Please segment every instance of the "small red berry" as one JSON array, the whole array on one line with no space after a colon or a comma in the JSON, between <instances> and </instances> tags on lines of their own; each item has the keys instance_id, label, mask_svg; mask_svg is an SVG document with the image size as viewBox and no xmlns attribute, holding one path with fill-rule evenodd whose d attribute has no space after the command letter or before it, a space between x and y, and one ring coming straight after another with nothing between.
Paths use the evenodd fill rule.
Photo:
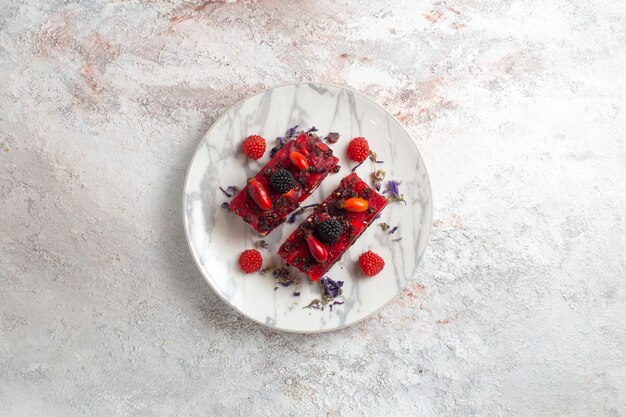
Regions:
<instances>
[{"instance_id":1,"label":"small red berry","mask_svg":"<svg viewBox=\"0 0 626 417\"><path fill-rule=\"evenodd\" d=\"M258 135L251 135L244 140L242 144L242 149L244 153L247 157L252 159L257 160L262 157L266 149L266 142L264 138Z\"/></svg>"},{"instance_id":2,"label":"small red berry","mask_svg":"<svg viewBox=\"0 0 626 417\"><path fill-rule=\"evenodd\" d=\"M314 259L318 262L325 262L328 257L328 252L324 245L313 236L309 235L306 239L307 244L310 252Z\"/></svg>"},{"instance_id":3,"label":"small red berry","mask_svg":"<svg viewBox=\"0 0 626 417\"><path fill-rule=\"evenodd\" d=\"M239 265L241 269L244 273L252 273L257 271L261 269L262 263L263 261L261 253L257 250L253 249L249 249L242 252L239 258Z\"/></svg>"},{"instance_id":4,"label":"small red berry","mask_svg":"<svg viewBox=\"0 0 626 417\"><path fill-rule=\"evenodd\" d=\"M290 158L291 163L296 167L301 170L306 170L309 166L309 164L307 159L302 153L294 151L292 151L289 156Z\"/></svg>"},{"instance_id":5,"label":"small red berry","mask_svg":"<svg viewBox=\"0 0 626 417\"><path fill-rule=\"evenodd\" d=\"M370 277L375 275L382 271L385 265L383 258L371 251L368 251L360 255L359 260L359 264L362 270L365 275Z\"/></svg>"},{"instance_id":6,"label":"small red berry","mask_svg":"<svg viewBox=\"0 0 626 417\"><path fill-rule=\"evenodd\" d=\"M257 180L253 178L249 181L248 190L251 197L258 206L263 210L267 210L272 207L272 203L267 190L265 186Z\"/></svg>"},{"instance_id":7,"label":"small red berry","mask_svg":"<svg viewBox=\"0 0 626 417\"><path fill-rule=\"evenodd\" d=\"M360 213L365 211L368 209L369 205L367 201L361 198L354 197L348 199L343 202L342 208L347 211L352 212Z\"/></svg>"},{"instance_id":8,"label":"small red berry","mask_svg":"<svg viewBox=\"0 0 626 417\"><path fill-rule=\"evenodd\" d=\"M350 141L347 150L348 155L351 160L358 162L362 162L367 159L370 153L369 146L367 140L363 137L356 137Z\"/></svg>"}]
</instances>

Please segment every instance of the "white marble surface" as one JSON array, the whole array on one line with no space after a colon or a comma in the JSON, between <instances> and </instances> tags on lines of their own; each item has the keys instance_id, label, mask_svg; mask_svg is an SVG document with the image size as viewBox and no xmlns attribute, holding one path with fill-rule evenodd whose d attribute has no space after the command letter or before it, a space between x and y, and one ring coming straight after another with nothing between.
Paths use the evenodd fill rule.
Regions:
<instances>
[{"instance_id":1,"label":"white marble surface","mask_svg":"<svg viewBox=\"0 0 626 417\"><path fill-rule=\"evenodd\" d=\"M626 222L625 7L622 1L370 1L354 2L78 1L3 1L0 7L0 416L156 416L199 415L398 416L621 416L626 411L626 284ZM304 80L346 84L367 94L398 116L413 134L428 167L434 192L434 231L418 279L380 314L345 331L314 336L274 333L240 317L217 298L198 273L186 248L181 222L180 193L186 166L198 141L217 116L237 100L275 84Z\"/></svg>"}]
</instances>

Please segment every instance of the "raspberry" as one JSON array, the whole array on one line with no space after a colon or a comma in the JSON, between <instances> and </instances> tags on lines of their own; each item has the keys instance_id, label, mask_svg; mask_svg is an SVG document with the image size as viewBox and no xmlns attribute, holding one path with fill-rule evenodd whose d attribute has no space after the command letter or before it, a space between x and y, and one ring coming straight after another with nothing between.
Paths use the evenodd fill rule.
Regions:
<instances>
[{"instance_id":1,"label":"raspberry","mask_svg":"<svg viewBox=\"0 0 626 417\"><path fill-rule=\"evenodd\" d=\"M382 271L385 265L383 258L371 251L368 251L360 255L359 260L359 264L362 270L365 275L370 277L375 275Z\"/></svg>"},{"instance_id":2,"label":"raspberry","mask_svg":"<svg viewBox=\"0 0 626 417\"><path fill-rule=\"evenodd\" d=\"M337 241L344 231L343 227L340 221L335 219L329 219L318 223L315 227L315 234L318 238L318 239L324 243L333 243Z\"/></svg>"},{"instance_id":3,"label":"raspberry","mask_svg":"<svg viewBox=\"0 0 626 417\"><path fill-rule=\"evenodd\" d=\"M244 140L242 145L242 149L244 153L247 157L252 159L257 160L262 157L266 149L266 142L264 138L258 135L251 135Z\"/></svg>"},{"instance_id":4,"label":"raspberry","mask_svg":"<svg viewBox=\"0 0 626 417\"><path fill-rule=\"evenodd\" d=\"M261 268L263 260L260 252L254 249L250 249L242 252L239 258L239 263L241 270L245 273L250 273L258 271Z\"/></svg>"},{"instance_id":5,"label":"raspberry","mask_svg":"<svg viewBox=\"0 0 626 417\"><path fill-rule=\"evenodd\" d=\"M289 192L294 186L295 180L291 172L287 169L281 168L276 171L272 176L270 182L270 186L277 192L283 194Z\"/></svg>"},{"instance_id":6,"label":"raspberry","mask_svg":"<svg viewBox=\"0 0 626 417\"><path fill-rule=\"evenodd\" d=\"M369 156L370 152L369 146L367 140L363 137L356 137L350 141L347 150L348 155L351 160L358 162L363 162Z\"/></svg>"}]
</instances>

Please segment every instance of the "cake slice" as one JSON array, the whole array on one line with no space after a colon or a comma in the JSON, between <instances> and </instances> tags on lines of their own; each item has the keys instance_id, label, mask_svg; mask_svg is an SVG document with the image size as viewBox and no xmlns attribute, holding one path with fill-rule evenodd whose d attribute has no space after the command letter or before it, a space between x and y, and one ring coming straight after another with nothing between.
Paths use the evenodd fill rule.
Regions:
<instances>
[{"instance_id":1,"label":"cake slice","mask_svg":"<svg viewBox=\"0 0 626 417\"><path fill-rule=\"evenodd\" d=\"M337 189L315 208L313 212L287 239L279 249L278 254L289 264L306 273L311 280L318 281L341 257L345 252L367 228L387 204L387 199L378 193L353 173L344 178Z\"/></svg>"},{"instance_id":2,"label":"cake slice","mask_svg":"<svg viewBox=\"0 0 626 417\"><path fill-rule=\"evenodd\" d=\"M338 159L333 154L332 150L314 134L300 133L295 140L289 140L259 172L233 199L230 204L230 209L261 235L266 235L283 222L290 213L299 208L300 202L304 201L319 185L326 176L337 167Z\"/></svg>"}]
</instances>

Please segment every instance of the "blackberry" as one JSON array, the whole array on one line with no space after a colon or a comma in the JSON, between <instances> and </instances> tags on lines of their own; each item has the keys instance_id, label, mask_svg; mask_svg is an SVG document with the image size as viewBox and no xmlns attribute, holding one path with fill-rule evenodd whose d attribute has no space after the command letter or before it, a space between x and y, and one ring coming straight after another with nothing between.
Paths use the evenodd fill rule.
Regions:
<instances>
[{"instance_id":1,"label":"blackberry","mask_svg":"<svg viewBox=\"0 0 626 417\"><path fill-rule=\"evenodd\" d=\"M270 182L270 186L276 191L282 194L289 192L294 186L295 180L292 174L289 170L281 168L276 171L272 176Z\"/></svg>"},{"instance_id":2,"label":"blackberry","mask_svg":"<svg viewBox=\"0 0 626 417\"><path fill-rule=\"evenodd\" d=\"M333 219L329 219L318 223L315 227L315 234L318 239L324 243L335 243L344 232L344 228L339 220Z\"/></svg>"}]
</instances>

